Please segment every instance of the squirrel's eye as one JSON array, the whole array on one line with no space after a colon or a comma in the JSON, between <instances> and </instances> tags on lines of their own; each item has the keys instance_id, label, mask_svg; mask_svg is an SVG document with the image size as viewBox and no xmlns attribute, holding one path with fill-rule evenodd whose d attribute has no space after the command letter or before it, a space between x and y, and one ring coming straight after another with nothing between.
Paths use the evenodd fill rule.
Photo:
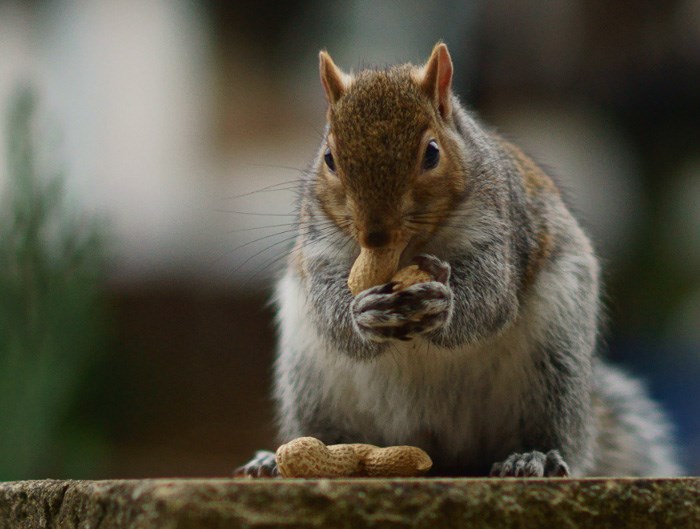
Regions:
<instances>
[{"instance_id":1,"label":"squirrel's eye","mask_svg":"<svg viewBox=\"0 0 700 529\"><path fill-rule=\"evenodd\" d=\"M427 145L424 157L423 164L423 169L427 170L435 168L438 164L440 157L440 151L436 140L431 140Z\"/></svg>"},{"instance_id":2,"label":"squirrel's eye","mask_svg":"<svg viewBox=\"0 0 700 529\"><path fill-rule=\"evenodd\" d=\"M324 160L326 164L330 171L334 173L336 169L335 162L332 154L330 150L330 148L327 148L324 154Z\"/></svg>"}]
</instances>

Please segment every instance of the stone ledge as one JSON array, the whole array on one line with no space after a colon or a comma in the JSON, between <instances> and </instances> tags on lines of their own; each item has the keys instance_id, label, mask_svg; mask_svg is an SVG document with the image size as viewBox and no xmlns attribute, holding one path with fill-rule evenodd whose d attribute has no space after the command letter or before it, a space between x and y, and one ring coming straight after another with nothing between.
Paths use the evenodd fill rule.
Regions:
<instances>
[{"instance_id":1,"label":"stone ledge","mask_svg":"<svg viewBox=\"0 0 700 529\"><path fill-rule=\"evenodd\" d=\"M169 529L250 528L402 528L417 527L523 528L593 527L600 528L700 528L700 478L654 479L435 479L256 480L236 479L172 479L105 481L63 481L53 480L0 483L0 528L165 528Z\"/></svg>"}]
</instances>

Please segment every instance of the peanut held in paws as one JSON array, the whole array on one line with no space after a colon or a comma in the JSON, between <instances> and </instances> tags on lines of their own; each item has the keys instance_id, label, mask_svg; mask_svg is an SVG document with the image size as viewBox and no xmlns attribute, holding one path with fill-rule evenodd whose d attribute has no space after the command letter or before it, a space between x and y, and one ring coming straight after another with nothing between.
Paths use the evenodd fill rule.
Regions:
<instances>
[{"instance_id":1,"label":"peanut held in paws","mask_svg":"<svg viewBox=\"0 0 700 529\"><path fill-rule=\"evenodd\" d=\"M404 289L415 284L432 281L436 279L430 273L422 269L416 264L412 264L401 269L391 278L391 282L396 283L393 288L393 291L403 290Z\"/></svg>"},{"instance_id":2,"label":"peanut held in paws","mask_svg":"<svg viewBox=\"0 0 700 529\"><path fill-rule=\"evenodd\" d=\"M280 446L276 453L276 462L281 477L309 478L364 476L387 477L410 477L425 474L432 466L432 461L424 451L416 447L406 446L397 446L382 448L367 444L343 444L327 446L319 440L312 437L302 437Z\"/></svg>"},{"instance_id":3,"label":"peanut held in paws","mask_svg":"<svg viewBox=\"0 0 700 529\"><path fill-rule=\"evenodd\" d=\"M348 285L354 296L367 289L388 282L396 283L392 291L402 290L412 285L436 280L446 283L449 273L449 268L445 271L445 266L436 267L431 261L440 262L436 258L427 256L414 256L414 263L397 271L399 260L406 245L405 241L392 246L380 248L362 248L349 274Z\"/></svg>"},{"instance_id":4,"label":"peanut held in paws","mask_svg":"<svg viewBox=\"0 0 700 529\"><path fill-rule=\"evenodd\" d=\"M348 280L348 285L353 296L371 287L388 282L397 270L400 256L405 246L399 247L367 248L362 247L358 257L352 267Z\"/></svg>"}]
</instances>

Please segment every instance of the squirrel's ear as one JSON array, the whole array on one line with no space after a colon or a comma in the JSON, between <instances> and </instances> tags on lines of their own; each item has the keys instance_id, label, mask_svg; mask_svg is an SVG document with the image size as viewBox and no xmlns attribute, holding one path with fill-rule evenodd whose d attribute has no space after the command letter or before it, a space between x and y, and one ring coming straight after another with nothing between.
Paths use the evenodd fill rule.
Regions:
<instances>
[{"instance_id":1,"label":"squirrel's ear","mask_svg":"<svg viewBox=\"0 0 700 529\"><path fill-rule=\"evenodd\" d=\"M446 119L450 117L451 113L451 87L453 72L453 65L446 44L439 42L433 49L430 57L424 66L419 70L418 81L421 87L429 97L435 101L442 117Z\"/></svg>"},{"instance_id":2,"label":"squirrel's ear","mask_svg":"<svg viewBox=\"0 0 700 529\"><path fill-rule=\"evenodd\" d=\"M337 102L346 90L349 83L350 77L337 67L328 53L324 50L319 53L319 61L320 78L328 101L331 105Z\"/></svg>"}]
</instances>

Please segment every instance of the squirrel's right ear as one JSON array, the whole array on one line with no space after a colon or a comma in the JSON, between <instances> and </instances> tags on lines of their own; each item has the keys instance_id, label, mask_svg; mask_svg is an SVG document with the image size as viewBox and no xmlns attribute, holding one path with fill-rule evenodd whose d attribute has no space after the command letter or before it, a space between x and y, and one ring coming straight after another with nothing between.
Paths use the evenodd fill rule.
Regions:
<instances>
[{"instance_id":1,"label":"squirrel's right ear","mask_svg":"<svg viewBox=\"0 0 700 529\"><path fill-rule=\"evenodd\" d=\"M439 42L435 45L430 57L426 63L419 71L418 83L423 90L436 104L442 117L447 120L451 114L451 87L453 72L453 65L446 44Z\"/></svg>"},{"instance_id":2,"label":"squirrel's right ear","mask_svg":"<svg viewBox=\"0 0 700 529\"><path fill-rule=\"evenodd\" d=\"M331 105L337 102L346 90L350 81L350 76L345 73L339 68L335 64L328 53L324 50L319 53L319 62L320 78L328 101Z\"/></svg>"}]
</instances>

